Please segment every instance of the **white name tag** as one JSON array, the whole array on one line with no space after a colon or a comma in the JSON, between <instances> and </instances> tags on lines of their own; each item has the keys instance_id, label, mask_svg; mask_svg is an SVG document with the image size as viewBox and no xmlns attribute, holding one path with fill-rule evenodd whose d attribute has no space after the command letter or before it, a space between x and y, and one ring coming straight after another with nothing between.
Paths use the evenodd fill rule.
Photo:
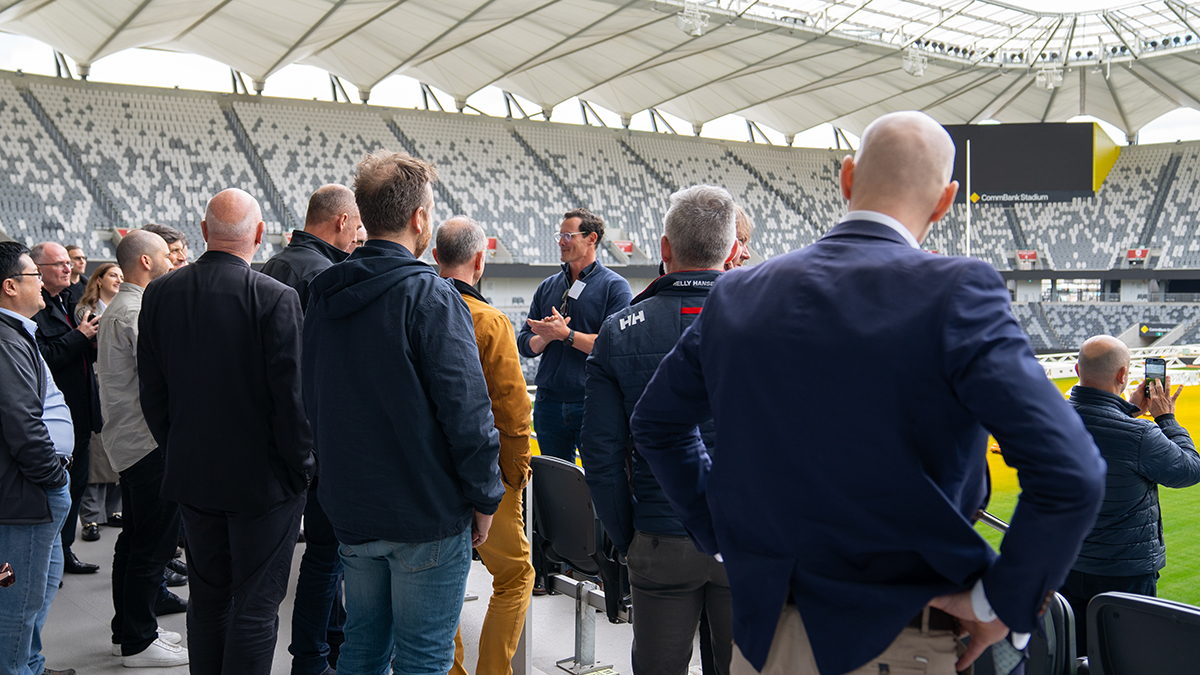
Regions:
<instances>
[{"instance_id":1,"label":"white name tag","mask_svg":"<svg viewBox=\"0 0 1200 675\"><path fill-rule=\"evenodd\" d=\"M577 279L568 292L568 297L572 299L578 299L586 286L586 283Z\"/></svg>"}]
</instances>

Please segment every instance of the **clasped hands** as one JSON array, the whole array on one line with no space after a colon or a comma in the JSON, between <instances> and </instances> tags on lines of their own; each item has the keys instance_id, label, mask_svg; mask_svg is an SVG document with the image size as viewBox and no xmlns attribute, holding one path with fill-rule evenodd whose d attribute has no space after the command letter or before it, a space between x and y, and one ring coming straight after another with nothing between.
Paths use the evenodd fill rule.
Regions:
<instances>
[{"instance_id":1,"label":"clasped hands","mask_svg":"<svg viewBox=\"0 0 1200 675\"><path fill-rule=\"evenodd\" d=\"M532 319L527 319L527 323L535 335L542 337L544 341L564 340L570 333L569 323L572 317L563 317L556 308L552 307L552 315L547 317L540 321Z\"/></svg>"}]
</instances>

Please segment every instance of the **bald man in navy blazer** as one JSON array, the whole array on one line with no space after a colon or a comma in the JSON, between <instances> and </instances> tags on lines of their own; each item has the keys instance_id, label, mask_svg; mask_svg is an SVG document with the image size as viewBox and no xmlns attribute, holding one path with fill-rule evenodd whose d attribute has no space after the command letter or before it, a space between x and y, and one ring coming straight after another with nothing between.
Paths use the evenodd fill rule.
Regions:
<instances>
[{"instance_id":1,"label":"bald man in navy blazer","mask_svg":"<svg viewBox=\"0 0 1200 675\"><path fill-rule=\"evenodd\" d=\"M717 281L699 317L660 366L632 414L634 440L700 550L723 556L732 589L735 645L732 673L873 674L901 671L923 661L923 672L952 674L1005 636L1019 652L1037 624L1048 594L1061 585L1096 515L1103 493L1104 463L1081 421L1045 375L1009 308L1010 297L999 274L984 261L921 252L919 243L952 205L958 186L951 179L955 147L945 130L925 114L910 112L885 115L866 129L857 157L844 159L840 182L850 213L819 242L755 267L728 273ZM985 446L990 431L998 440L1024 488L999 556L975 531L973 523L990 496ZM710 458L694 426L711 415L716 421L718 454ZM955 643L959 631L972 635L969 651Z\"/></svg>"}]
</instances>

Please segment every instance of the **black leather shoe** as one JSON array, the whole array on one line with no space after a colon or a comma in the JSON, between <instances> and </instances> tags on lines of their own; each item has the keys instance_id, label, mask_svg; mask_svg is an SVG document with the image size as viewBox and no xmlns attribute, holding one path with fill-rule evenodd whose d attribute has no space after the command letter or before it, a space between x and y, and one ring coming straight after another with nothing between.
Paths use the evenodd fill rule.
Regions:
<instances>
[{"instance_id":1,"label":"black leather shoe","mask_svg":"<svg viewBox=\"0 0 1200 675\"><path fill-rule=\"evenodd\" d=\"M73 669L58 670L54 670L49 668L44 668L41 675L76 675L76 671Z\"/></svg>"},{"instance_id":2,"label":"black leather shoe","mask_svg":"<svg viewBox=\"0 0 1200 675\"><path fill-rule=\"evenodd\" d=\"M101 538L98 524L94 523L88 523L83 526L82 530L81 539L88 542L97 541Z\"/></svg>"},{"instance_id":3,"label":"black leather shoe","mask_svg":"<svg viewBox=\"0 0 1200 675\"><path fill-rule=\"evenodd\" d=\"M118 512L111 515L105 524L106 526L116 528L123 528L123 518L122 513Z\"/></svg>"},{"instance_id":4,"label":"black leather shoe","mask_svg":"<svg viewBox=\"0 0 1200 675\"><path fill-rule=\"evenodd\" d=\"M180 560L172 559L166 563L166 569L173 571L183 576L187 576L188 572L186 563Z\"/></svg>"},{"instance_id":5,"label":"black leather shoe","mask_svg":"<svg viewBox=\"0 0 1200 675\"><path fill-rule=\"evenodd\" d=\"M166 591L165 595L161 594L156 601L154 610L157 616L186 612L187 608L187 602L173 593Z\"/></svg>"},{"instance_id":6,"label":"black leather shoe","mask_svg":"<svg viewBox=\"0 0 1200 675\"><path fill-rule=\"evenodd\" d=\"M67 549L64 553L64 572L71 574L90 574L95 573L100 569L99 565L82 562L78 558L71 550Z\"/></svg>"},{"instance_id":7,"label":"black leather shoe","mask_svg":"<svg viewBox=\"0 0 1200 675\"><path fill-rule=\"evenodd\" d=\"M188 582L187 576L178 573L170 569L167 569L163 572L167 587L177 587L186 585Z\"/></svg>"}]
</instances>

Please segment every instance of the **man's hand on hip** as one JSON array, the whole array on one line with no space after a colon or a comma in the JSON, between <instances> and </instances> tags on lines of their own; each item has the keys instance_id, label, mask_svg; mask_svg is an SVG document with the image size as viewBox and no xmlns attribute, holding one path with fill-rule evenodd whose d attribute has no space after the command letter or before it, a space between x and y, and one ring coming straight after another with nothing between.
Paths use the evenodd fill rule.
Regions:
<instances>
[{"instance_id":1,"label":"man's hand on hip","mask_svg":"<svg viewBox=\"0 0 1200 675\"><path fill-rule=\"evenodd\" d=\"M929 606L939 609L958 619L960 623L959 637L970 634L971 640L968 649L956 664L956 670L963 671L970 665L990 646L1005 638L1009 632L1008 627L998 618L989 622L981 622L976 616L972 603L970 589L953 594L937 597L929 602Z\"/></svg>"}]
</instances>

